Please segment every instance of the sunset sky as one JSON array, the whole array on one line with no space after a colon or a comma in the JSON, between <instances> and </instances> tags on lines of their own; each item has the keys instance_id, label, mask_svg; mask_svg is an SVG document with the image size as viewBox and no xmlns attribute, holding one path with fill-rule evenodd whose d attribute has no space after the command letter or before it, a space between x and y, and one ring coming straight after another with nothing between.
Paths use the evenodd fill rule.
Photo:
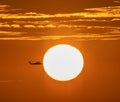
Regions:
<instances>
[{"instance_id":1,"label":"sunset sky","mask_svg":"<svg viewBox=\"0 0 120 102\"><path fill-rule=\"evenodd\" d=\"M0 102L119 102L120 100L120 37L120 0L27 0L29 1L21 0L0 0ZM42 62L45 52L51 47L58 44L64 44L62 43L72 45L79 49L82 53L84 58L84 66L82 71L79 76L75 79L67 82L62 82L56 81L52 79L44 72L43 65L39 65L33 66L29 65L28 61L38 61Z\"/></svg>"}]
</instances>

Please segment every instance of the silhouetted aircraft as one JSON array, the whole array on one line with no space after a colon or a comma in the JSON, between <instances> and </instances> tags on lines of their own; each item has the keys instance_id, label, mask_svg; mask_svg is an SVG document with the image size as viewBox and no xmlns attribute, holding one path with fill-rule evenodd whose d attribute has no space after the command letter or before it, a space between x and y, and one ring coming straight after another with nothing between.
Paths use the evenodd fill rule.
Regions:
<instances>
[{"instance_id":1,"label":"silhouetted aircraft","mask_svg":"<svg viewBox=\"0 0 120 102\"><path fill-rule=\"evenodd\" d=\"M38 61L34 62L29 61L29 64L34 65L38 65L42 64L42 63Z\"/></svg>"}]
</instances>

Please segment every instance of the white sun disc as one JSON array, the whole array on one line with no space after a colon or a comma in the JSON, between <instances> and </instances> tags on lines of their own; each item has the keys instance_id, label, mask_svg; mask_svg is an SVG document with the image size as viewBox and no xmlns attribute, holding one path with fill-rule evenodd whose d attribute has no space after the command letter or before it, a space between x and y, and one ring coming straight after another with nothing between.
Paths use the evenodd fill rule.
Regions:
<instances>
[{"instance_id":1,"label":"white sun disc","mask_svg":"<svg viewBox=\"0 0 120 102\"><path fill-rule=\"evenodd\" d=\"M76 78L80 73L83 67L83 63L84 63L82 54L81 53L78 49L72 46L65 44L61 44L54 46L49 49L48 50L45 54L44 56L43 63L44 69L47 74L52 78L59 81L66 81Z\"/></svg>"}]
</instances>

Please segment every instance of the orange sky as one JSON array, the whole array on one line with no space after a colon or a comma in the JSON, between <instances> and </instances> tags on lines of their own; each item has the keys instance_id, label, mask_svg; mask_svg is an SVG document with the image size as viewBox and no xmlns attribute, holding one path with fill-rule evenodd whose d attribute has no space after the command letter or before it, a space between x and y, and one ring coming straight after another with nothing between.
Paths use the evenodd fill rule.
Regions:
<instances>
[{"instance_id":1,"label":"orange sky","mask_svg":"<svg viewBox=\"0 0 120 102\"><path fill-rule=\"evenodd\" d=\"M1 0L0 3L0 67L0 102L64 102L120 102L120 81L119 83L120 76L119 72L120 72L119 66L120 66L120 27L119 23L120 21L120 0L86 0L82 1L78 0L50 0L31 0L27 2L19 0ZM35 61L37 60L42 62L45 52L51 47L57 44L61 44L62 43L69 44L74 46L79 49L82 53L84 57L85 64L83 70L79 76L75 79L68 82L59 82L52 79L47 76L43 69L43 66L32 66L28 64L29 60Z\"/></svg>"}]
</instances>

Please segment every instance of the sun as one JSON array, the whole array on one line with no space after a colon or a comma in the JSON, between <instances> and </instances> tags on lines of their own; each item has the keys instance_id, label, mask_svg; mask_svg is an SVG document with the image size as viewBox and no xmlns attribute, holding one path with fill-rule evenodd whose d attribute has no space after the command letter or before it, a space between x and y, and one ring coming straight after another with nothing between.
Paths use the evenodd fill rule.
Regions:
<instances>
[{"instance_id":1,"label":"sun","mask_svg":"<svg viewBox=\"0 0 120 102\"><path fill-rule=\"evenodd\" d=\"M54 46L49 49L48 50L45 54L44 56L43 63L44 69L47 74L52 78L58 81L66 81L71 80L75 78L79 75L82 70L84 62L83 57L80 51L76 48L70 45L66 44L61 44Z\"/></svg>"}]
</instances>

